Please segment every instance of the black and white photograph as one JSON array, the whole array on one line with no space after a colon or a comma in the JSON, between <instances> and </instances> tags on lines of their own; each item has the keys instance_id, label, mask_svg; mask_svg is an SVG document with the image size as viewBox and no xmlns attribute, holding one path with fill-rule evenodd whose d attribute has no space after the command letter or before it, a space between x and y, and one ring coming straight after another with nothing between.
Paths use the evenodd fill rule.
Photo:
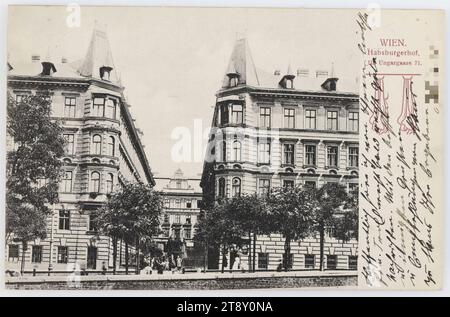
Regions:
<instances>
[{"instance_id":1,"label":"black and white photograph","mask_svg":"<svg viewBox=\"0 0 450 317\"><path fill-rule=\"evenodd\" d=\"M409 197L391 192L394 183L414 191L407 181L389 180L391 159L398 158L407 165L408 153L379 152L379 146L418 135L411 122L416 112L413 88L404 98L413 99L398 128L391 108L403 106L388 89L396 77L387 71L375 70L376 58L365 64L361 55L377 55L366 49L364 34L377 29L356 9L82 6L75 3L66 5L11 5L8 9L7 42L5 236L4 264L5 288L17 290L201 290L260 289L357 289L362 279L372 286L400 280L400 263L389 271L369 250L389 259L391 267L398 257L408 257L408 246L400 246L400 232L389 235L389 224L397 230L384 203L408 204ZM417 226L401 232L401 236L411 233L430 260L435 240L420 240ZM382 46L413 45L411 40L380 41ZM378 71L374 83L366 85L365 66L369 76ZM366 99L366 86L375 89L375 98ZM373 248L361 247L361 235L368 244L374 243ZM391 251L392 244L402 251L396 258ZM424 193L430 213L435 207ZM430 270L426 279L433 281Z\"/></svg>"}]
</instances>

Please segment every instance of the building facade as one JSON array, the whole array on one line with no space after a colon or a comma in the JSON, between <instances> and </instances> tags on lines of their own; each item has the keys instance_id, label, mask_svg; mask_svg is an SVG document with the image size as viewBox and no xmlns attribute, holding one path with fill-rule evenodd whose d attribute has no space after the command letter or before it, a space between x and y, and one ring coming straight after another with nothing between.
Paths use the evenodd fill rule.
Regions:
<instances>
[{"instance_id":1,"label":"building facade","mask_svg":"<svg viewBox=\"0 0 450 317\"><path fill-rule=\"evenodd\" d=\"M164 207L162 215L161 224L162 233L158 239L161 249L166 249L166 245L169 238L182 241L187 249L193 248L193 239L200 210L200 205L202 197L202 192L200 186L200 179L185 177L182 169L177 169L172 177L155 177L156 184L155 189L160 191L164 197Z\"/></svg>"},{"instance_id":2,"label":"building facade","mask_svg":"<svg viewBox=\"0 0 450 317\"><path fill-rule=\"evenodd\" d=\"M123 93L124 88L121 84L114 65L106 32L95 28L85 59L69 63L64 57L58 63L48 57L44 59L34 54L29 62L21 63L9 62L8 83L8 91L18 101L26 95L44 93L50 94L52 111L52 116L62 122L67 143L63 166L64 172L59 193L59 202L52 207L53 213L48 220L47 239L30 241L28 249L25 253L25 270L46 270L50 267L54 270L65 270L75 263L89 270L101 270L103 266L112 267L112 243L108 237L97 236L91 213L106 202L109 193L125 182L139 181L154 185L154 180L140 138L140 131L136 127L130 112L130 106L125 99ZM6 249L6 266L11 268L19 267L22 250L20 245L10 240ZM118 265L124 264L124 244L120 241L119 248ZM12 140L8 140L8 146L13 146Z\"/></svg>"},{"instance_id":3,"label":"building facade","mask_svg":"<svg viewBox=\"0 0 450 317\"><path fill-rule=\"evenodd\" d=\"M344 184L352 194L358 192L359 122L359 111L357 82L338 78L332 72L298 69L294 73L289 65L285 73L277 70L271 73L256 68L246 39L241 39L236 42L221 88L217 93L209 144L201 182L205 204L220 198L230 198L244 193L265 195L271 188L287 186L309 186L318 187L328 182L338 182ZM357 241L340 242L328 235L325 242L325 269L356 269L357 257ZM255 255L255 269L276 269L282 260L284 240L281 235L258 236ZM316 236L291 243L292 269L314 269L319 267L319 241ZM217 268L220 255L209 255L209 268ZM240 250L242 263L248 262L247 251ZM228 257L231 266L236 252L231 252Z\"/></svg>"}]
</instances>

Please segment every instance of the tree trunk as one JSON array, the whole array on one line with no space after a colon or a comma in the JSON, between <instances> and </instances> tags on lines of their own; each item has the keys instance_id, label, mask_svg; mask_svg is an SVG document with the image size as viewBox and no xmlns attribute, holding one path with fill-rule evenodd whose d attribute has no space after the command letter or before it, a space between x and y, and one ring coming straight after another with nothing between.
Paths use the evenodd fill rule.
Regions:
<instances>
[{"instance_id":1,"label":"tree trunk","mask_svg":"<svg viewBox=\"0 0 450 317\"><path fill-rule=\"evenodd\" d=\"M138 275L140 270L140 264L139 266L140 258L139 260L140 255L139 240L139 236L136 236L136 248L135 253L136 257L135 262L136 266L135 270L135 274Z\"/></svg>"},{"instance_id":2,"label":"tree trunk","mask_svg":"<svg viewBox=\"0 0 450 317\"><path fill-rule=\"evenodd\" d=\"M128 243L129 242L125 241L125 271L127 276L128 274L128 270L129 260L129 256Z\"/></svg>"},{"instance_id":3,"label":"tree trunk","mask_svg":"<svg viewBox=\"0 0 450 317\"><path fill-rule=\"evenodd\" d=\"M113 238L112 240L113 248L113 275L117 274L116 273L116 269L117 255L117 238Z\"/></svg>"},{"instance_id":4,"label":"tree trunk","mask_svg":"<svg viewBox=\"0 0 450 317\"><path fill-rule=\"evenodd\" d=\"M248 271L251 272L251 258L252 260L251 256L252 252L251 254L251 233L249 230L248 235L249 240L248 249Z\"/></svg>"},{"instance_id":5,"label":"tree trunk","mask_svg":"<svg viewBox=\"0 0 450 317\"><path fill-rule=\"evenodd\" d=\"M225 267L225 258L227 263L228 263L228 259L226 259L226 249L227 248L223 247L222 252L222 263L221 272L224 273Z\"/></svg>"},{"instance_id":6,"label":"tree trunk","mask_svg":"<svg viewBox=\"0 0 450 317\"><path fill-rule=\"evenodd\" d=\"M26 241L22 241L22 252L21 263L21 267L20 271L22 276L24 275L25 263L25 253L27 249L27 243Z\"/></svg>"},{"instance_id":7,"label":"tree trunk","mask_svg":"<svg viewBox=\"0 0 450 317\"><path fill-rule=\"evenodd\" d=\"M320 243L320 268L319 266L320 271L323 271L324 269L324 264L323 266L324 258L324 241L325 231L324 224L322 223L319 224Z\"/></svg>"},{"instance_id":8,"label":"tree trunk","mask_svg":"<svg viewBox=\"0 0 450 317\"><path fill-rule=\"evenodd\" d=\"M284 249L285 249L284 260L284 264L283 262L284 268L284 269L287 273L288 269L288 267L290 255L290 243L291 239L289 235L286 235Z\"/></svg>"},{"instance_id":9,"label":"tree trunk","mask_svg":"<svg viewBox=\"0 0 450 317\"><path fill-rule=\"evenodd\" d=\"M253 234L253 256L252 271L255 272L256 264L256 243L257 237L255 231Z\"/></svg>"}]
</instances>

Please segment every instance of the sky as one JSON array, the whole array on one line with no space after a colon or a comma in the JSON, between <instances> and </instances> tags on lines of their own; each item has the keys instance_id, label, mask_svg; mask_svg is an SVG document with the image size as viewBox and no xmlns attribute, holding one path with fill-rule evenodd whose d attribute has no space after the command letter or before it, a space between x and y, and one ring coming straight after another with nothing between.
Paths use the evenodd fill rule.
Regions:
<instances>
[{"instance_id":1,"label":"sky","mask_svg":"<svg viewBox=\"0 0 450 317\"><path fill-rule=\"evenodd\" d=\"M33 53L45 56L48 51L55 60L65 56L69 62L84 58L95 23L106 26L115 66L125 87L124 92L137 125L144 133L142 140L154 177L169 177L180 167L188 177L200 177L202 169L202 155L194 155L186 162L178 162L171 155L172 148L179 140L173 138L174 130L181 128L190 131L195 141L194 124L201 125L203 130L208 130L211 124L215 101L215 94L220 88L236 38L247 37L256 67L272 73L276 70L285 71L290 63L293 70L301 68L330 70L333 62L336 77L355 77L359 67L355 35L357 31L354 11L344 10L269 9L134 7L80 7L80 26L67 24L67 20L74 11L64 6L13 6L9 8L8 25L8 54L10 63L14 66L15 61L30 60Z\"/></svg>"}]
</instances>

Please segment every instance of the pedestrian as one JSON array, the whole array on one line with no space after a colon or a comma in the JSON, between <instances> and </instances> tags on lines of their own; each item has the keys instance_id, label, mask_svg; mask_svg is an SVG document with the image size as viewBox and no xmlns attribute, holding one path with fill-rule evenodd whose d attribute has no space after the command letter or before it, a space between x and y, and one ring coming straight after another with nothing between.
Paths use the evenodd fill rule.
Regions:
<instances>
[{"instance_id":1,"label":"pedestrian","mask_svg":"<svg viewBox=\"0 0 450 317\"><path fill-rule=\"evenodd\" d=\"M234 260L233 266L232 267L232 271L238 271L240 268L240 257L241 256L237 255Z\"/></svg>"},{"instance_id":2,"label":"pedestrian","mask_svg":"<svg viewBox=\"0 0 450 317\"><path fill-rule=\"evenodd\" d=\"M182 257L178 255L176 259L176 262L177 270L180 272L182 268Z\"/></svg>"}]
</instances>

